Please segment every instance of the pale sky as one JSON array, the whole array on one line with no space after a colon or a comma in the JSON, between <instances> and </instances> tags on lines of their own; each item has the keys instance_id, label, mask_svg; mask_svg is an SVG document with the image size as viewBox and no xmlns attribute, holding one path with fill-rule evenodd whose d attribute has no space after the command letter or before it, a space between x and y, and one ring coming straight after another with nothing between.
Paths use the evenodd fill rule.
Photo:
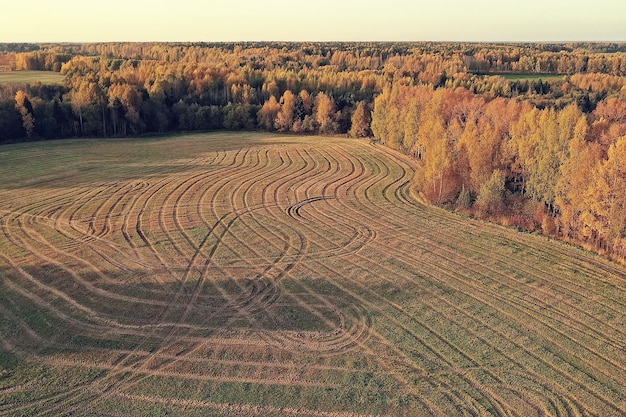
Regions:
<instances>
[{"instance_id":1,"label":"pale sky","mask_svg":"<svg viewBox=\"0 0 626 417\"><path fill-rule=\"evenodd\" d=\"M103 0L9 0L2 7L0 18L0 42L94 42L117 41L337 41L582 41L626 41L626 0L373 0L318 0L306 2L301 0Z\"/></svg>"}]
</instances>

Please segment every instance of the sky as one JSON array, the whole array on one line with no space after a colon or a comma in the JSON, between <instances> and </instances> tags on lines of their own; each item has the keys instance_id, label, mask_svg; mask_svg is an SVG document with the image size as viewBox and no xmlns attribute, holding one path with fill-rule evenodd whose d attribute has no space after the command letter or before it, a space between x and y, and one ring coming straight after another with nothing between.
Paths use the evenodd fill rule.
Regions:
<instances>
[{"instance_id":1,"label":"sky","mask_svg":"<svg viewBox=\"0 0 626 417\"><path fill-rule=\"evenodd\" d=\"M408 41L626 41L626 0L620 0L372 0L219 0L108 0L101 1L79 0L12 0L2 6L0 18L0 42L97 42L122 41Z\"/></svg>"}]
</instances>

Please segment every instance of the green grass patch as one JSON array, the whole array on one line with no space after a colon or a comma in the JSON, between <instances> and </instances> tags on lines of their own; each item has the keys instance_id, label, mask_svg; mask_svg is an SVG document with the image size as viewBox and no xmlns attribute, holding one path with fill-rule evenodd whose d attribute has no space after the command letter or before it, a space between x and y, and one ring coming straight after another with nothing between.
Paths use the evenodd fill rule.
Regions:
<instances>
[{"instance_id":1,"label":"green grass patch","mask_svg":"<svg viewBox=\"0 0 626 417\"><path fill-rule=\"evenodd\" d=\"M50 71L28 71L20 71L0 72L0 85L5 84L33 84L39 82L43 84L56 85L64 84L65 76L59 73Z\"/></svg>"},{"instance_id":2,"label":"green grass patch","mask_svg":"<svg viewBox=\"0 0 626 417\"><path fill-rule=\"evenodd\" d=\"M489 76L500 76L508 80L513 81L539 81L537 80L548 81L561 80L565 77L563 75L553 74L547 74L525 73L490 73L484 75Z\"/></svg>"},{"instance_id":3,"label":"green grass patch","mask_svg":"<svg viewBox=\"0 0 626 417\"><path fill-rule=\"evenodd\" d=\"M4 372L8 371L15 368L18 364L19 361L17 356L13 353L0 349L0 378L2 378Z\"/></svg>"},{"instance_id":4,"label":"green grass patch","mask_svg":"<svg viewBox=\"0 0 626 417\"><path fill-rule=\"evenodd\" d=\"M277 306L273 311L277 324L277 328L286 330L299 331L325 331L330 330L327 324L319 317L300 306L294 305ZM337 320L330 311L325 311L321 313L321 315L332 322Z\"/></svg>"}]
</instances>

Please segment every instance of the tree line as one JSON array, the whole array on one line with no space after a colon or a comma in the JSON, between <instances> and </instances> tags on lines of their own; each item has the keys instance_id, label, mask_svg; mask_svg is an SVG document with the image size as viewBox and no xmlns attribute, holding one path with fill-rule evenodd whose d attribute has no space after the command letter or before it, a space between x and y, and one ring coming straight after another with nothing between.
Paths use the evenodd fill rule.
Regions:
<instances>
[{"instance_id":1,"label":"tree line","mask_svg":"<svg viewBox=\"0 0 626 417\"><path fill-rule=\"evenodd\" d=\"M373 134L388 146L413 156L419 161L419 167L413 180L413 188L430 203L488 218L527 230L540 230L545 234L584 244L622 259L626 258L626 101L614 97L600 102L593 112L586 114L574 103L562 109L549 108L540 109L524 101L504 98L489 99L462 89L434 89L428 86L407 86L395 85L386 89L376 98L372 120Z\"/></svg>"},{"instance_id":2,"label":"tree line","mask_svg":"<svg viewBox=\"0 0 626 417\"><path fill-rule=\"evenodd\" d=\"M540 108L563 108L575 102L585 113L591 113L597 104L608 97L624 96L624 53L620 52L624 47L620 44L575 44L559 45L533 44L389 43L269 43L113 43L91 44L0 44L0 69L58 71L66 77L64 86L0 84L0 142L36 138L121 136L178 131L217 129L256 129L333 134L344 134L350 132L352 119L362 101L360 113L373 108L375 98L386 86L395 84L453 89L462 88L487 98L521 98ZM523 71L527 73L564 72L563 78L510 80L493 71ZM276 105L291 107L290 95L295 96L295 119L267 122ZM308 95L314 104L331 99L330 115L323 116L303 101ZM28 118L15 106L18 90L25 96ZM280 112L280 118L292 113Z\"/></svg>"}]
</instances>

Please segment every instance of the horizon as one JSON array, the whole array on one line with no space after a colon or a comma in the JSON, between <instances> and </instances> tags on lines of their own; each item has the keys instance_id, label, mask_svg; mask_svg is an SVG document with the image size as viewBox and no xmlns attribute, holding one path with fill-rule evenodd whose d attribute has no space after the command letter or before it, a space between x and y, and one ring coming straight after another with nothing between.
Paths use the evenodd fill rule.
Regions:
<instances>
[{"instance_id":1,"label":"horizon","mask_svg":"<svg viewBox=\"0 0 626 417\"><path fill-rule=\"evenodd\" d=\"M0 44L11 45L69 45L92 44L179 44L183 45L194 44L279 44L283 43L290 44L332 44L334 43L339 44L346 43L351 44L370 43L393 44L468 44L491 45L542 45L593 44L626 44L626 40L539 40L535 41L513 40L402 40L288 40L284 39L268 40L247 40L212 40L208 41L198 40L141 40L81 41L50 41L46 40L32 41L0 41Z\"/></svg>"},{"instance_id":2,"label":"horizon","mask_svg":"<svg viewBox=\"0 0 626 417\"><path fill-rule=\"evenodd\" d=\"M161 42L184 43L201 42L415 42L518 43L626 42L626 27L623 23L626 6L621 0L597 0L592 8L583 2L527 0L522 8L516 3L491 0L478 0L472 3L456 0L436 4L404 0L346 0L342 2L319 0L314 8L304 4L293 4L285 0L268 0L264 2L249 0L234 0L227 4L189 0L181 0L175 4L163 0L126 2L122 0L111 0L105 5L74 0L60 0L56 2L34 0L28 3L12 2L4 6L5 16L13 17L0 28L0 43L64 43Z\"/></svg>"}]
</instances>

